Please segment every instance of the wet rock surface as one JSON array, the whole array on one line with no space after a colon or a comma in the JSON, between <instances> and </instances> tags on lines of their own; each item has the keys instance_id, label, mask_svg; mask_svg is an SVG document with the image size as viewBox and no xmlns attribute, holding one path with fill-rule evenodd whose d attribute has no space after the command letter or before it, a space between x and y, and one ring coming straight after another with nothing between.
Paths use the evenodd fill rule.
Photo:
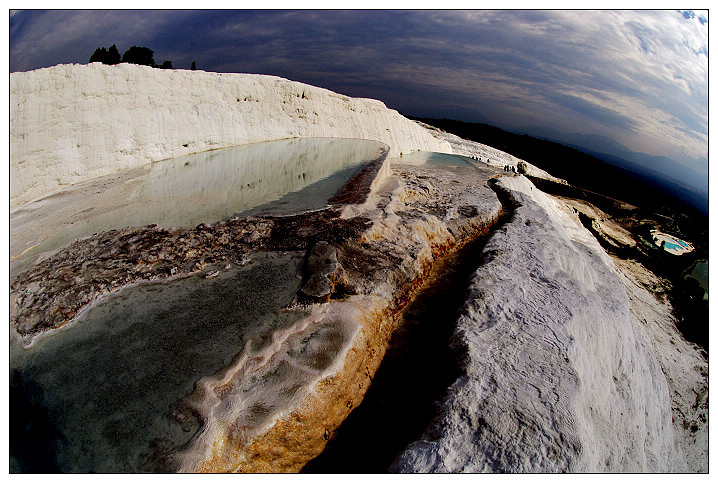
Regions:
<instances>
[{"instance_id":1,"label":"wet rock surface","mask_svg":"<svg viewBox=\"0 0 718 483\"><path fill-rule=\"evenodd\" d=\"M273 335L258 352L249 345L226 369L199 381L194 392L177 404L184 410L172 413L186 419L187 410L202 422L202 428L185 448L172 448L158 440L147 451L151 458L144 467L174 471L297 471L320 452L341 422L361 401L382 358L387 344L398 323L395 314L410 300L427 275L435 259L467 242L497 219L502 206L486 182L497 170L466 167L456 173L437 167L396 165L379 168L388 172L381 187L366 194L365 201L294 216L237 218L191 229L168 229L157 226L108 231L78 240L14 279L11 288L12 305L11 323L27 343L43 332L64 326L93 304L135 283L164 281L196 274L213 279L229 266L242 265L258 251L305 251L305 258L299 272L302 282L296 301L308 305L309 315L302 322Z\"/></svg>"},{"instance_id":2,"label":"wet rock surface","mask_svg":"<svg viewBox=\"0 0 718 483\"><path fill-rule=\"evenodd\" d=\"M245 255L258 250L304 250L317 238L350 240L358 236L368 220L364 219L341 220L336 209L292 218L236 218L210 226L202 224L193 229L167 229L155 226L114 230L90 236L72 243L57 254L18 276L11 284L11 322L22 336L31 336L46 330L60 327L72 319L80 310L99 298L106 296L131 283L165 280L197 273L209 274L226 265L242 265Z\"/></svg>"}]
</instances>

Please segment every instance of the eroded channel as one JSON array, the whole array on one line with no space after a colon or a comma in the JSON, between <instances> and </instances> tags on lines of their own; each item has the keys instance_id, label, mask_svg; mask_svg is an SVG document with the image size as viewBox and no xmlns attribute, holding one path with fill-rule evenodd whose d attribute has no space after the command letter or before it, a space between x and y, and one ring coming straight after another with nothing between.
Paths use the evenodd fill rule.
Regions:
<instances>
[{"instance_id":1,"label":"eroded channel","mask_svg":"<svg viewBox=\"0 0 718 483\"><path fill-rule=\"evenodd\" d=\"M493 232L509 220L513 208L499 192L503 208L497 222L475 238L454 252L435 262L427 279L416 296L403 311L400 325L392 337L383 360L361 404L355 409L335 432L324 451L302 469L302 473L386 473L393 461L408 444L418 439L429 425L448 388L459 376L460 352L451 344L456 322L464 307L473 274L482 262L484 246Z\"/></svg>"},{"instance_id":2,"label":"eroded channel","mask_svg":"<svg viewBox=\"0 0 718 483\"><path fill-rule=\"evenodd\" d=\"M233 332L231 315L227 321L222 314L226 301L256 303L262 296L274 302L266 307L266 313L274 312L290 302L275 297L267 289L270 281L252 280L247 294L224 292L216 283L232 277L233 265L243 263L245 253L254 258L260 248L290 257L278 271L288 276L286 288L277 288L283 294L297 293L298 283L296 264L302 253L318 240L342 244L353 244L369 225L367 219L357 217L346 220L338 218L338 210L330 209L294 217L234 219L211 226L201 225L194 229L169 231L156 228L125 230L129 245L118 253L112 251L112 241L107 239L108 249L104 245L105 235L90 236L71 250L65 250L51 259L57 262L65 260L69 263L58 271L47 262L33 272L57 275L56 283L65 282L68 274L74 274L75 285L64 285L60 295L71 295L81 288L93 287L97 277L122 284L141 279L152 280L160 273L200 273L207 277L198 282L209 284L204 293L178 293L171 304L164 304L166 294L152 304L152 294L143 292L148 286L172 292L177 280L164 284L149 283L127 289L127 295L136 290L141 292L139 299L109 297L125 306L119 313L143 312L137 322L128 321L109 310L100 310L101 302L88 313L100 314L102 321L93 323L101 333L104 327L113 328L101 334L81 330L82 322L55 326L58 330L39 336L24 354L28 359L14 361L12 409L20 411L13 416L13 471L174 471L175 467L146 465L164 459L152 457L191 441L200 424L172 406L178 397L189 392L191 383L200 374L210 374L220 367L227 367L227 358L239 352L249 336L242 340L234 340L235 333L225 336L218 328L226 324L229 331ZM402 379L408 374L420 375L404 385L427 390L413 393L407 390L388 408L379 408L392 419L375 431L376 441L386 440L387 431L404 437L385 452L382 472L406 443L415 439L428 424L433 414L433 402L438 400L451 382L451 369L454 365L450 353L437 363L437 356L446 351L457 314L463 304L471 273L479 262L483 240L476 240L455 255L437 263L421 296L404 312L406 321L394 344L412 354L408 359L393 351L385 368L400 367L395 372ZM492 192L483 185L492 172L475 178L461 160L462 169L450 166L448 171L418 168L397 169L398 177L408 188L395 191L406 200L381 212L392 214L398 223L389 234L404 232L400 242L388 246L398 250L396 260L418 260L423 243L411 243L414 232L426 236L440 234L444 237L432 241L438 248L455 232L459 241L475 237L477 227L495 223L481 216L484 203L489 208L492 221L501 207ZM122 400L127 385L135 385L135 376L145 377L142 357L125 367L117 367L113 357L133 361L132 356L142 354L154 357L158 340L168 341L160 351L165 362L158 370L149 370L148 385L139 388L137 403L112 405L115 399ZM388 292L375 292L383 297L409 285L418 273L424 280L428 259L426 264L386 265L380 278L390 278L403 269L407 277L398 279ZM17 296L19 307L42 315L45 306L39 295L46 293L39 283L18 282L19 290L28 288ZM194 368L195 354L177 353L183 347L191 348L204 339L212 346L198 352L215 358ZM376 275L377 263L359 265L367 270L344 274L356 282ZM98 341L102 343L102 358L90 361L90 366L79 370L82 354L91 352ZM366 253L370 260L378 261L388 244L382 236ZM180 314L178 326L150 313L154 304L156 313L168 315L168 307ZM94 273L87 262L107 257L113 263ZM323 427L316 437L322 444L309 457L316 455L332 432ZM398 412L407 413L407 428L396 428ZM194 327L200 324L213 335L193 337ZM224 441L228 433L221 428L207 441ZM236 313L247 318L249 324L258 322L248 310L239 308ZM205 421L237 421L234 417L218 417L201 415ZM45 425L28 437L23 436L35 421ZM218 471L234 471L234 456L230 455L231 465L207 469ZM215 357L224 352L214 347L215 342L228 346L225 357ZM205 312L192 311L197 301L202 301ZM69 386L77 386L79 398L67 393ZM257 276L275 277L262 268L257 271ZM276 446L271 446L270 461L275 465ZM125 336L115 337L109 333L118 328ZM108 370L115 379L104 385ZM424 365L418 369L412 366L421 358ZM365 294L375 296L373 283ZM37 460L46 465L41 468L31 466ZM441 327L431 326L431 321L442 321ZM199 471L202 466L194 465L188 471ZM335 429L347 413L332 424ZM408 361L403 367L393 359ZM162 396L149 395L158 388ZM430 230L426 233L426 220L431 221ZM415 331L413 327L425 327L425 332ZM226 401L231 410L234 406L231 398ZM415 413L405 409L414 406L418 408ZM248 471L271 471L263 467ZM176 253L176 243L185 248ZM282 250L300 250L293 255ZM393 197L395 192L387 192L382 196ZM205 270L201 267L205 262L212 267ZM95 399L102 399L102 405L94 404ZM267 333L282 329L269 327ZM80 248L87 249L83 254L76 253ZM250 270L251 265L236 270ZM426 378L438 381L427 384ZM112 449L112 458L105 457ZM73 343L62 346L61 341ZM443 333L443 341L436 336Z\"/></svg>"}]
</instances>

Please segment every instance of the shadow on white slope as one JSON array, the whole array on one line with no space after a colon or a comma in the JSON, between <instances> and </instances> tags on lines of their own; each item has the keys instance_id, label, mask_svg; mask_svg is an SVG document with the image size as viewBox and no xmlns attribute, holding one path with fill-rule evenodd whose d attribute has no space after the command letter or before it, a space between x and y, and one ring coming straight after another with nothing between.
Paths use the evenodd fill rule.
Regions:
<instances>
[{"instance_id":1,"label":"shadow on white slope","mask_svg":"<svg viewBox=\"0 0 718 483\"><path fill-rule=\"evenodd\" d=\"M459 319L455 337L465 354L464 375L453 384L433 425L395 461L391 470L406 472L647 472L683 471L674 441L669 387L649 344L642 338L630 309L629 300L611 259L560 203L540 192L524 177L502 177L497 184L516 204L512 219L495 233L484 249L485 263L476 271L464 315Z\"/></svg>"}]
</instances>

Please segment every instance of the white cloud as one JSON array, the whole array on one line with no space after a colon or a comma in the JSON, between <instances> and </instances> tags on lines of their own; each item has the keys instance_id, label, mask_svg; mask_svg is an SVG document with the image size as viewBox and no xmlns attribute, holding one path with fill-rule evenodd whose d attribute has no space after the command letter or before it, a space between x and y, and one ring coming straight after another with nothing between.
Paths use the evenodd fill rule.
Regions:
<instances>
[{"instance_id":1,"label":"white cloud","mask_svg":"<svg viewBox=\"0 0 718 483\"><path fill-rule=\"evenodd\" d=\"M523 100L546 110L539 115L551 123L551 111L577 110L578 116L565 118L579 131L600 130L602 134L610 135L634 149L641 149L652 154L697 158L707 157L707 139L704 133L707 129L707 25L701 25L698 19L685 19L680 13L672 11L572 11L496 11L432 13L429 18L442 28L459 30L467 41L477 44L455 46L482 59L489 57L493 60L482 65L503 77L503 82L529 87ZM620 119L633 120L631 131L620 132L611 124ZM508 90L497 87L494 93L504 97L505 102L522 102L519 97L505 95ZM502 57L498 62L490 53L492 49L501 51ZM571 126L554 126L566 130Z\"/></svg>"}]
</instances>

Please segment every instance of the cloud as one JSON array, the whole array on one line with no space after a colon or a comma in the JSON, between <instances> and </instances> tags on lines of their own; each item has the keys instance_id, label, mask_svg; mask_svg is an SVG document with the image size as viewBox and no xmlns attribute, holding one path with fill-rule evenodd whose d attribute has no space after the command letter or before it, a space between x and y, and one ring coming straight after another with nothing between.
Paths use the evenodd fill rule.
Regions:
<instances>
[{"instance_id":1,"label":"cloud","mask_svg":"<svg viewBox=\"0 0 718 483\"><path fill-rule=\"evenodd\" d=\"M227 72L253 72L277 75L333 89L346 94L379 98L401 111L441 116L459 112L467 120L491 120L509 129L541 124L565 133L596 134L610 137L634 150L707 164L708 80L707 13L668 11L377 11L75 11L11 13L10 48L11 71L35 68L62 62L86 62L95 46L117 44L121 51L133 44L146 45L156 51L155 60L172 59L175 66L187 66L194 59L200 69Z\"/></svg>"},{"instance_id":2,"label":"cloud","mask_svg":"<svg viewBox=\"0 0 718 483\"><path fill-rule=\"evenodd\" d=\"M10 28L10 71L27 70L59 63L86 62L96 47L117 44L121 52L133 45L146 43L155 33L158 25L167 28L174 22L189 15L189 12L173 11L118 11L96 10L79 11L62 10L58 11L22 11L11 17Z\"/></svg>"}]
</instances>

